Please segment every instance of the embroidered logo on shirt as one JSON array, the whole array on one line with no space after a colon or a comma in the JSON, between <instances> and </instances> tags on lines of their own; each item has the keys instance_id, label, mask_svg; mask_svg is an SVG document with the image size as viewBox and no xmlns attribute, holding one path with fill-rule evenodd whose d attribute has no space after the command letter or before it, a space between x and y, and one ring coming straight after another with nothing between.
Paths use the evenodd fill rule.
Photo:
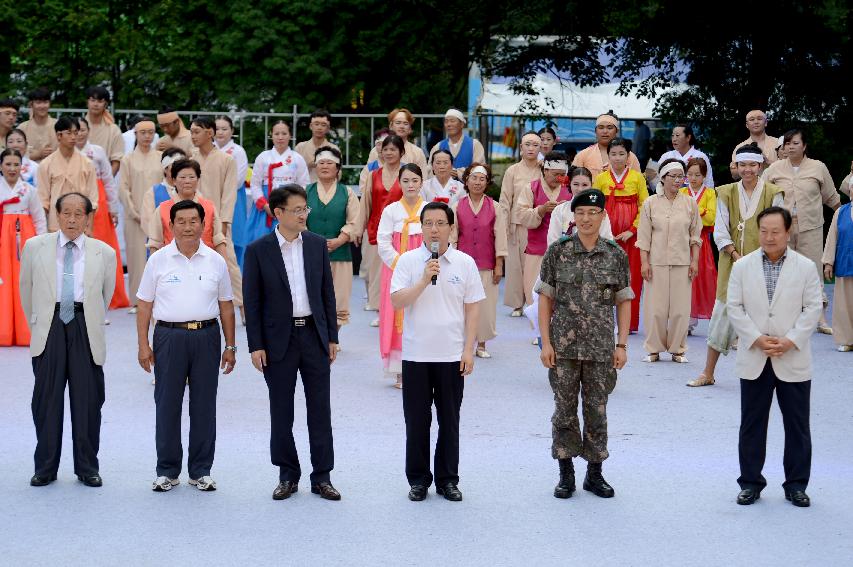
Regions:
<instances>
[{"instance_id":1,"label":"embroidered logo on shirt","mask_svg":"<svg viewBox=\"0 0 853 567\"><path fill-rule=\"evenodd\" d=\"M462 279L457 275L454 275L447 280L447 281L452 284L459 284L463 283Z\"/></svg>"},{"instance_id":2,"label":"embroidered logo on shirt","mask_svg":"<svg viewBox=\"0 0 853 567\"><path fill-rule=\"evenodd\" d=\"M172 274L165 278L164 283L181 283L181 281L180 277L176 274Z\"/></svg>"}]
</instances>

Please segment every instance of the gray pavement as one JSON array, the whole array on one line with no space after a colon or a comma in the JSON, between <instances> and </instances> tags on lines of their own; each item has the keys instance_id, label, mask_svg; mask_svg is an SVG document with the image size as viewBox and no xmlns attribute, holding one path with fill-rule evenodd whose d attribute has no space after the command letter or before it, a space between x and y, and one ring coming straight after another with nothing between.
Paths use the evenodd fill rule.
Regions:
<instances>
[{"instance_id":1,"label":"gray pavement","mask_svg":"<svg viewBox=\"0 0 853 567\"><path fill-rule=\"evenodd\" d=\"M606 501L581 490L570 501L552 498L558 468L549 455L552 395L526 320L508 318L506 308L499 307L498 338L488 345L494 359L477 361L474 374L467 379L461 426L461 503L448 503L431 491L425 503L409 503L404 473L404 432L400 394L381 374L377 330L367 325L373 314L361 311L361 281L355 280L352 323L341 331L343 350L332 370L332 401L336 459L332 480L343 496L341 503L327 502L310 493L306 470L298 494L284 502L271 501L278 472L269 464L267 391L262 377L251 367L241 329L237 371L219 380L218 443L213 475L220 490L203 494L183 483L169 494L150 491L155 465L153 387L136 362L134 318L123 311L111 312L100 459L104 488L87 489L73 477L68 416L59 480L46 488L29 487L35 438L30 411L32 373L27 349L0 349L0 474L2 478L0 560L3 565L379 565L850 565L853 558L853 512L851 430L853 414L853 353L836 353L830 336L814 336L812 343L816 363L811 412L814 449L809 509L797 509L785 501L782 489L782 423L777 408L771 418L766 475L769 484L756 506L737 507L739 390L731 356L720 362L716 386L692 390L683 385L703 367L705 322L689 340L690 364L642 363L642 334L630 337L629 362L609 403L610 457L603 468L617 495ZM298 394L295 431L304 469L310 468L303 398Z\"/></svg>"}]
</instances>

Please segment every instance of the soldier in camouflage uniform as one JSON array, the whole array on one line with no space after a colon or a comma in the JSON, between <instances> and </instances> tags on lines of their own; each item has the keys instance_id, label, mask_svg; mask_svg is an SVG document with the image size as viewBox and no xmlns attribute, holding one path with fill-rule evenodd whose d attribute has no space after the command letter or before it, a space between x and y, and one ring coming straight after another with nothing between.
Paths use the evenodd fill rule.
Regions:
<instances>
[{"instance_id":1,"label":"soldier in camouflage uniform","mask_svg":"<svg viewBox=\"0 0 853 567\"><path fill-rule=\"evenodd\" d=\"M575 215L577 233L562 238L549 247L543 259L540 278L536 291L540 294L539 319L542 338L542 362L549 370L549 380L554 392L555 410L552 420L553 430L552 456L559 461L560 480L554 491L555 498L569 498L576 489L572 457L580 456L589 462L583 488L603 498L613 497L615 491L602 477L601 463L608 457L606 403L616 384L616 371L625 365L631 301L634 297L631 287L627 254L615 243L599 237L599 229L604 217L604 193L592 188L573 197L571 208ZM582 435L577 412L579 391L583 396L583 412L584 426ZM614 347L614 305L617 309L618 339Z\"/></svg>"}]
</instances>

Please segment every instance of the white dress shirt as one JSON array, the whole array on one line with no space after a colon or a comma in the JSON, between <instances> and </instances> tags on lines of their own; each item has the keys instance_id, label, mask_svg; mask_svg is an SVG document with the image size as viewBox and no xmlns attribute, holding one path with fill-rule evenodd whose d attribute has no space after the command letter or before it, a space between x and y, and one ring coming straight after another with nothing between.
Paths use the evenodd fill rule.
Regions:
<instances>
[{"instance_id":1,"label":"white dress shirt","mask_svg":"<svg viewBox=\"0 0 853 567\"><path fill-rule=\"evenodd\" d=\"M304 265L304 247L301 233L292 242L288 242L282 235L280 231L276 228L275 233L277 237L288 278L293 306L293 317L304 317L312 315L308 296Z\"/></svg>"},{"instance_id":2,"label":"white dress shirt","mask_svg":"<svg viewBox=\"0 0 853 567\"><path fill-rule=\"evenodd\" d=\"M86 235L82 234L74 240L73 255L74 301L81 303L84 301L84 285L85 253L84 248ZM57 241L56 272L56 300L60 301L63 287L64 263L66 249L65 245L70 241L60 229Z\"/></svg>"},{"instance_id":3,"label":"white dress shirt","mask_svg":"<svg viewBox=\"0 0 853 567\"><path fill-rule=\"evenodd\" d=\"M226 263L222 256L201 242L195 254L190 259L181 253L174 240L150 256L145 267L137 294L138 299L148 302L153 302L153 319L175 323L195 321L204 321L217 318L220 313L218 301L229 301L233 299L231 282Z\"/></svg>"}]
</instances>

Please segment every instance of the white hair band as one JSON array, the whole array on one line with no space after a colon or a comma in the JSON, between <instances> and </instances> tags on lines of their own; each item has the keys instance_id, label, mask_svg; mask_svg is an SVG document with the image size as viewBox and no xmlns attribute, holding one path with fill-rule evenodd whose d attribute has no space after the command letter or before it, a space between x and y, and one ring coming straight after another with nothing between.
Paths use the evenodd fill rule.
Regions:
<instances>
[{"instance_id":1,"label":"white hair band","mask_svg":"<svg viewBox=\"0 0 853 567\"><path fill-rule=\"evenodd\" d=\"M462 112L456 109L450 108L452 109L447 110L445 114L445 118L455 118L459 120L464 124L468 122Z\"/></svg>"},{"instance_id":2,"label":"white hair band","mask_svg":"<svg viewBox=\"0 0 853 567\"><path fill-rule=\"evenodd\" d=\"M322 160L331 161L337 164L341 163L340 159L331 152L329 151L323 151L316 155L315 159L315 163L319 163Z\"/></svg>"},{"instance_id":3,"label":"white hair band","mask_svg":"<svg viewBox=\"0 0 853 567\"><path fill-rule=\"evenodd\" d=\"M162 168L166 169L165 168L173 164L175 161L186 158L186 156L182 154L173 154L162 158L161 163Z\"/></svg>"},{"instance_id":4,"label":"white hair band","mask_svg":"<svg viewBox=\"0 0 853 567\"><path fill-rule=\"evenodd\" d=\"M763 163L765 160L763 154L751 153L747 153L745 152L736 154L735 159L736 163L748 162L752 162Z\"/></svg>"},{"instance_id":5,"label":"white hair band","mask_svg":"<svg viewBox=\"0 0 853 567\"><path fill-rule=\"evenodd\" d=\"M672 171L677 171L683 175L685 171L682 162L675 161L667 164L661 168L658 175L662 178L668 173Z\"/></svg>"},{"instance_id":6,"label":"white hair band","mask_svg":"<svg viewBox=\"0 0 853 567\"><path fill-rule=\"evenodd\" d=\"M543 165L544 169L547 169L568 171L568 161L564 160L544 160Z\"/></svg>"},{"instance_id":7,"label":"white hair band","mask_svg":"<svg viewBox=\"0 0 853 567\"><path fill-rule=\"evenodd\" d=\"M486 169L481 165L477 165L479 166L476 166L470 171L469 175L476 174L474 173L479 173L487 176L488 178L488 173Z\"/></svg>"}]
</instances>

